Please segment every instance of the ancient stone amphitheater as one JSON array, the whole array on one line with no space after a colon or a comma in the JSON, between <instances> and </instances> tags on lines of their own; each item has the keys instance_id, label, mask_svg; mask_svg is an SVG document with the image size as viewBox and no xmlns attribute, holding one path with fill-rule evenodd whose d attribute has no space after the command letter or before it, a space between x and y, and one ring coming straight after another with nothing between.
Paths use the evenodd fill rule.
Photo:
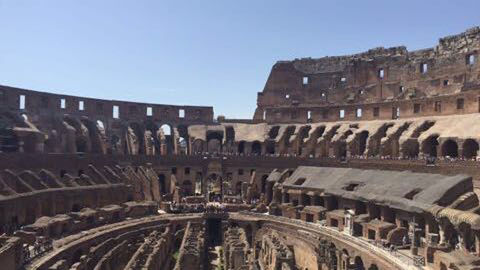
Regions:
<instances>
[{"instance_id":1,"label":"ancient stone amphitheater","mask_svg":"<svg viewBox=\"0 0 480 270\"><path fill-rule=\"evenodd\" d=\"M480 178L479 144L480 140L480 28L473 28L457 35L441 38L434 48L410 52L404 47L376 48L363 53L345 56L275 62L262 92L258 93L257 108L252 119L214 119L212 107L148 104L53 94L0 85L0 269L82 270L149 269L243 269L300 269L480 269L480 206L477 194Z\"/></svg>"}]
</instances>

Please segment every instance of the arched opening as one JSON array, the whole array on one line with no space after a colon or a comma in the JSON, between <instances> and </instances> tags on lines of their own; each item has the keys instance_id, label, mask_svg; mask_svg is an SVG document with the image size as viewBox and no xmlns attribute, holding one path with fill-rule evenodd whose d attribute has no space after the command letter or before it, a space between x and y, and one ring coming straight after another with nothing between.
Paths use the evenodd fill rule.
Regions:
<instances>
[{"instance_id":1,"label":"arched opening","mask_svg":"<svg viewBox=\"0 0 480 270\"><path fill-rule=\"evenodd\" d=\"M160 148L160 143L159 138L157 134L158 130L159 130L156 124L151 120L147 120L145 123L145 127L146 131L150 131L151 135L152 143L155 150L155 154L159 154L161 153Z\"/></svg>"},{"instance_id":2,"label":"arched opening","mask_svg":"<svg viewBox=\"0 0 480 270\"><path fill-rule=\"evenodd\" d=\"M164 174L158 174L158 183L160 194L165 194L166 192L166 185L165 180L166 178Z\"/></svg>"},{"instance_id":3,"label":"arched opening","mask_svg":"<svg viewBox=\"0 0 480 270\"><path fill-rule=\"evenodd\" d=\"M345 141L341 141L336 144L338 144L336 154L338 158L345 158L347 155L347 145Z\"/></svg>"},{"instance_id":4,"label":"arched opening","mask_svg":"<svg viewBox=\"0 0 480 270\"><path fill-rule=\"evenodd\" d=\"M81 123L88 129L88 135L91 145L90 151L94 153L104 153L104 147L102 139L105 135L103 122L99 120L95 122L88 119L80 119ZM79 151L77 152L81 152L83 151Z\"/></svg>"},{"instance_id":5,"label":"arched opening","mask_svg":"<svg viewBox=\"0 0 480 270\"><path fill-rule=\"evenodd\" d=\"M357 258L356 256L354 261L355 265L355 269L358 270L364 270L365 268L362 260L361 257L357 256Z\"/></svg>"},{"instance_id":6,"label":"arched opening","mask_svg":"<svg viewBox=\"0 0 480 270\"><path fill-rule=\"evenodd\" d=\"M378 270L378 266L377 268L376 264L372 264L369 268L368 270Z\"/></svg>"},{"instance_id":7,"label":"arched opening","mask_svg":"<svg viewBox=\"0 0 480 270\"><path fill-rule=\"evenodd\" d=\"M429 137L422 143L422 150L424 154L432 157L436 157L437 155L437 147L439 143L438 142L438 135L433 135Z\"/></svg>"},{"instance_id":8,"label":"arched opening","mask_svg":"<svg viewBox=\"0 0 480 270\"><path fill-rule=\"evenodd\" d=\"M252 154L257 155L261 155L262 149L261 143L258 141L254 141L252 144Z\"/></svg>"},{"instance_id":9,"label":"arched opening","mask_svg":"<svg viewBox=\"0 0 480 270\"><path fill-rule=\"evenodd\" d=\"M290 145L290 140L291 136L295 133L296 127L297 126L288 126L285 131L283 135L284 139L284 146L287 147Z\"/></svg>"},{"instance_id":10,"label":"arched opening","mask_svg":"<svg viewBox=\"0 0 480 270\"><path fill-rule=\"evenodd\" d=\"M129 126L128 130L128 134L127 138L129 141L129 154L135 154L135 152L137 152L136 154L144 154L145 152L144 131L142 127L141 127L139 123L131 123Z\"/></svg>"},{"instance_id":11,"label":"arched opening","mask_svg":"<svg viewBox=\"0 0 480 270\"><path fill-rule=\"evenodd\" d=\"M198 195L203 194L203 176L201 172L197 172L196 174L195 183L195 194Z\"/></svg>"},{"instance_id":12,"label":"arched opening","mask_svg":"<svg viewBox=\"0 0 480 270\"><path fill-rule=\"evenodd\" d=\"M245 141L240 141L238 145L238 153L240 154L244 154L245 150Z\"/></svg>"},{"instance_id":13,"label":"arched opening","mask_svg":"<svg viewBox=\"0 0 480 270\"><path fill-rule=\"evenodd\" d=\"M77 137L76 140L76 144L77 152L81 153L85 153L87 150L87 141L82 137Z\"/></svg>"},{"instance_id":14,"label":"arched opening","mask_svg":"<svg viewBox=\"0 0 480 270\"><path fill-rule=\"evenodd\" d=\"M275 140L275 139L278 135L280 127L281 126L273 126L269 131L268 135L270 140Z\"/></svg>"},{"instance_id":15,"label":"arched opening","mask_svg":"<svg viewBox=\"0 0 480 270\"><path fill-rule=\"evenodd\" d=\"M160 144L164 143L165 145L165 149L166 153L164 154L172 154L174 150L174 146L173 142L174 138L171 125L165 124L164 124L160 126L160 134L157 135L158 138L159 136Z\"/></svg>"},{"instance_id":16,"label":"arched opening","mask_svg":"<svg viewBox=\"0 0 480 270\"><path fill-rule=\"evenodd\" d=\"M476 157L478 153L479 148L479 144L474 140L472 139L468 139L464 141L463 148L463 156L468 159L470 159Z\"/></svg>"},{"instance_id":17,"label":"arched opening","mask_svg":"<svg viewBox=\"0 0 480 270\"><path fill-rule=\"evenodd\" d=\"M108 152L111 153L115 154L120 153L118 152L122 150L121 145L120 138L116 135L112 135L110 139L110 142L111 148L109 148Z\"/></svg>"},{"instance_id":18,"label":"arched opening","mask_svg":"<svg viewBox=\"0 0 480 270\"><path fill-rule=\"evenodd\" d=\"M164 135L166 136L170 136L172 133L171 127L167 124L162 124L160 128L162 129Z\"/></svg>"},{"instance_id":19,"label":"arched opening","mask_svg":"<svg viewBox=\"0 0 480 270\"><path fill-rule=\"evenodd\" d=\"M363 131L359 134L358 141L358 155L363 155L366 149L368 136L369 136L369 132L367 131Z\"/></svg>"},{"instance_id":20,"label":"arched opening","mask_svg":"<svg viewBox=\"0 0 480 270\"><path fill-rule=\"evenodd\" d=\"M442 156L447 156L455 158L458 157L458 147L457 143L453 140L446 140L442 145Z\"/></svg>"},{"instance_id":21,"label":"arched opening","mask_svg":"<svg viewBox=\"0 0 480 270\"><path fill-rule=\"evenodd\" d=\"M402 147L402 152L405 157L414 158L418 157L419 151L419 144L417 140L416 139L412 139L405 142Z\"/></svg>"},{"instance_id":22,"label":"arched opening","mask_svg":"<svg viewBox=\"0 0 480 270\"><path fill-rule=\"evenodd\" d=\"M266 154L275 154L275 141L271 140L266 140L268 141L265 141Z\"/></svg>"},{"instance_id":23,"label":"arched opening","mask_svg":"<svg viewBox=\"0 0 480 270\"><path fill-rule=\"evenodd\" d=\"M179 148L178 150L179 154L186 155L188 154L188 144L187 140L183 137L179 137L178 144Z\"/></svg>"},{"instance_id":24,"label":"arched opening","mask_svg":"<svg viewBox=\"0 0 480 270\"><path fill-rule=\"evenodd\" d=\"M189 140L188 127L185 125L181 125L177 127L177 128L179 136L178 145L178 150L179 154L183 154L186 155L190 154L189 144Z\"/></svg>"},{"instance_id":25,"label":"arched opening","mask_svg":"<svg viewBox=\"0 0 480 270\"><path fill-rule=\"evenodd\" d=\"M200 139L197 139L193 142L192 147L192 152L196 154L204 153L203 152L203 143L205 142Z\"/></svg>"},{"instance_id":26,"label":"arched opening","mask_svg":"<svg viewBox=\"0 0 480 270\"><path fill-rule=\"evenodd\" d=\"M336 246L332 243L331 243L328 250L327 262L328 262L329 269L337 269L338 267L337 268L338 263L337 258L337 253Z\"/></svg>"},{"instance_id":27,"label":"arched opening","mask_svg":"<svg viewBox=\"0 0 480 270\"><path fill-rule=\"evenodd\" d=\"M247 224L246 229L245 227L245 232L247 240L251 246L252 241L253 233L252 225L251 224Z\"/></svg>"},{"instance_id":28,"label":"arched opening","mask_svg":"<svg viewBox=\"0 0 480 270\"><path fill-rule=\"evenodd\" d=\"M12 129L0 126L0 152L17 152L19 148L18 138ZM3 124L1 123L0 123L1 126Z\"/></svg>"},{"instance_id":29,"label":"arched opening","mask_svg":"<svg viewBox=\"0 0 480 270\"><path fill-rule=\"evenodd\" d=\"M206 138L207 140L207 152L212 153L220 153L222 152L222 148L223 134L219 132L211 132L209 133L208 133Z\"/></svg>"},{"instance_id":30,"label":"arched opening","mask_svg":"<svg viewBox=\"0 0 480 270\"><path fill-rule=\"evenodd\" d=\"M190 180L184 180L182 184L182 189L184 197L185 196L191 196L192 194L192 184Z\"/></svg>"},{"instance_id":31,"label":"arched opening","mask_svg":"<svg viewBox=\"0 0 480 270\"><path fill-rule=\"evenodd\" d=\"M261 179L261 193L265 193L266 192L266 188L268 175L263 175Z\"/></svg>"},{"instance_id":32,"label":"arched opening","mask_svg":"<svg viewBox=\"0 0 480 270\"><path fill-rule=\"evenodd\" d=\"M235 140L235 131L233 127L229 126L225 128L226 143L227 151L229 152L233 152L233 148Z\"/></svg>"},{"instance_id":33,"label":"arched opening","mask_svg":"<svg viewBox=\"0 0 480 270\"><path fill-rule=\"evenodd\" d=\"M347 267L351 266L350 265L350 259L348 251L345 249L342 250L343 257L344 259L342 261L342 269L348 269Z\"/></svg>"},{"instance_id":34,"label":"arched opening","mask_svg":"<svg viewBox=\"0 0 480 270\"><path fill-rule=\"evenodd\" d=\"M238 181L235 186L235 194L237 195L241 195L242 193L242 182L240 181Z\"/></svg>"}]
</instances>

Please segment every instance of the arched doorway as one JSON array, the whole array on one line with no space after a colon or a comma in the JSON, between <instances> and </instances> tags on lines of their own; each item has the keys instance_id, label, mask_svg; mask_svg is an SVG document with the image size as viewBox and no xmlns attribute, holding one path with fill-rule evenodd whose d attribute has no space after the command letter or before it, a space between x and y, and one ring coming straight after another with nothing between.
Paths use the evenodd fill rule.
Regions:
<instances>
[{"instance_id":1,"label":"arched doorway","mask_svg":"<svg viewBox=\"0 0 480 270\"><path fill-rule=\"evenodd\" d=\"M433 157L437 157L437 147L439 143L438 142L438 135L433 135L429 137L422 143L422 150L424 154Z\"/></svg>"},{"instance_id":2,"label":"arched doorway","mask_svg":"<svg viewBox=\"0 0 480 270\"><path fill-rule=\"evenodd\" d=\"M265 143L266 147L266 154L275 154L275 141L271 140L267 140Z\"/></svg>"},{"instance_id":3,"label":"arched doorway","mask_svg":"<svg viewBox=\"0 0 480 270\"><path fill-rule=\"evenodd\" d=\"M363 155L365 152L367 144L367 140L369 135L369 132L367 131L362 131L358 136L358 155Z\"/></svg>"},{"instance_id":4,"label":"arched doorway","mask_svg":"<svg viewBox=\"0 0 480 270\"><path fill-rule=\"evenodd\" d=\"M255 155L261 155L262 151L262 147L260 142L258 141L254 141L252 144L252 149L251 153Z\"/></svg>"},{"instance_id":5,"label":"arched doorway","mask_svg":"<svg viewBox=\"0 0 480 270\"><path fill-rule=\"evenodd\" d=\"M458 147L457 143L453 140L446 140L442 145L442 156L447 156L455 158L458 157Z\"/></svg>"},{"instance_id":6,"label":"arched doorway","mask_svg":"<svg viewBox=\"0 0 480 270\"><path fill-rule=\"evenodd\" d=\"M355 265L355 270L364 270L365 268L362 260L361 257L357 256L357 258L356 256L354 261Z\"/></svg>"},{"instance_id":7,"label":"arched doorway","mask_svg":"<svg viewBox=\"0 0 480 270\"><path fill-rule=\"evenodd\" d=\"M337 158L345 158L347 155L347 145L345 141L341 141L337 143L337 149L336 154Z\"/></svg>"},{"instance_id":8,"label":"arched doorway","mask_svg":"<svg viewBox=\"0 0 480 270\"><path fill-rule=\"evenodd\" d=\"M479 149L479 145L475 140L471 139L466 139L463 145L463 156L468 159L470 159L476 157Z\"/></svg>"},{"instance_id":9,"label":"arched doorway","mask_svg":"<svg viewBox=\"0 0 480 270\"><path fill-rule=\"evenodd\" d=\"M171 126L167 124L164 124L160 126L160 128L161 134L157 134L157 137L159 137L160 144L162 144L162 140L164 140L165 148L165 154L172 154L174 150L174 137Z\"/></svg>"}]
</instances>

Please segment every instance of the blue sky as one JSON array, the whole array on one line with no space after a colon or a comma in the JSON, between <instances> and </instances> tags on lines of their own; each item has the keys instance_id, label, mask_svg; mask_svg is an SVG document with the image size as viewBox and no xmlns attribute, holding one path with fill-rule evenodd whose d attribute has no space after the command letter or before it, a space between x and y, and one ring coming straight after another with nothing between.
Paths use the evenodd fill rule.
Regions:
<instances>
[{"instance_id":1,"label":"blue sky","mask_svg":"<svg viewBox=\"0 0 480 270\"><path fill-rule=\"evenodd\" d=\"M375 47L405 45L410 50L430 47L436 44L439 37L457 33L480 24L480 0L425 0L379 1L367 0L357 1L245 0L239 1L219 0L165 1L129 0L0 0L0 84L8 85L43 91L108 99L127 100L162 104L213 105L216 115L225 115L230 118L251 118L255 109L257 92L262 91L272 65L277 61L305 57L318 57L356 53Z\"/></svg>"}]
</instances>

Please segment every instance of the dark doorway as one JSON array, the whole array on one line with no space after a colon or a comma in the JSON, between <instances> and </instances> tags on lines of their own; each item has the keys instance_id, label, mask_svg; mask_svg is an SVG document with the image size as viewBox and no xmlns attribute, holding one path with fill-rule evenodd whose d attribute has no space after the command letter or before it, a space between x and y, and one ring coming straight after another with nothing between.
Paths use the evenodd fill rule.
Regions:
<instances>
[{"instance_id":1,"label":"dark doorway","mask_svg":"<svg viewBox=\"0 0 480 270\"><path fill-rule=\"evenodd\" d=\"M208 246L218 246L222 244L222 232L221 221L223 221L219 218L208 218L207 221L207 233L208 231L207 238L207 242Z\"/></svg>"}]
</instances>

